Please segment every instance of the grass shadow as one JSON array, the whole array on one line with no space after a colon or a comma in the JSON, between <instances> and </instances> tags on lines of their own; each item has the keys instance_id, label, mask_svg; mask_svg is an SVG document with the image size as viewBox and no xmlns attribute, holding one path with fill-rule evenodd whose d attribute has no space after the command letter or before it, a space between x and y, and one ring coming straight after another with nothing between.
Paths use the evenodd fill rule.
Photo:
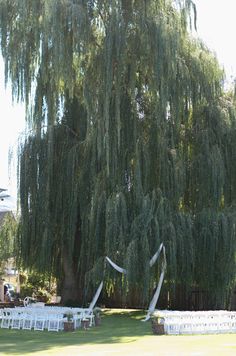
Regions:
<instances>
[{"instance_id":1,"label":"grass shadow","mask_svg":"<svg viewBox=\"0 0 236 356\"><path fill-rule=\"evenodd\" d=\"M128 343L136 341L139 338L152 334L150 324L149 322L140 322L144 315L143 311L131 311L125 310L115 311L109 310L104 312L101 326L95 327L88 330L78 330L69 333L61 332L50 332L46 331L42 332L21 330L0 329L0 335L1 339L0 348L0 354L17 355L24 355L31 354L35 352L44 351L54 348L69 346L91 344L99 344Z\"/></svg>"}]
</instances>

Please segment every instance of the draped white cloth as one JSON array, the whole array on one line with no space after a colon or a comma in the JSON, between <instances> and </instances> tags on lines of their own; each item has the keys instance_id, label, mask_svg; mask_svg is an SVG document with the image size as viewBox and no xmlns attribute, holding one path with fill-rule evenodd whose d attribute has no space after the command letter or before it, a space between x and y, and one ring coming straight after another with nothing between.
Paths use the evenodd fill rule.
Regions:
<instances>
[{"instance_id":1,"label":"draped white cloth","mask_svg":"<svg viewBox=\"0 0 236 356\"><path fill-rule=\"evenodd\" d=\"M103 287L103 281L102 281L99 286L89 306L89 310L92 310L96 304L97 301L99 297ZM109 257L106 257L106 260L110 263L112 267L116 269L118 272L126 274L127 272L126 270L122 268L117 265L112 261L111 261Z\"/></svg>"},{"instance_id":2,"label":"draped white cloth","mask_svg":"<svg viewBox=\"0 0 236 356\"><path fill-rule=\"evenodd\" d=\"M159 248L152 258L151 259L149 263L150 267L152 267L154 265L158 258L160 254L163 247L163 243L162 242Z\"/></svg>"},{"instance_id":3,"label":"draped white cloth","mask_svg":"<svg viewBox=\"0 0 236 356\"><path fill-rule=\"evenodd\" d=\"M90 304L88 309L92 311L94 307L95 306L98 299L102 290L103 286L103 281L102 281L99 286Z\"/></svg>"},{"instance_id":4,"label":"draped white cloth","mask_svg":"<svg viewBox=\"0 0 236 356\"><path fill-rule=\"evenodd\" d=\"M164 246L163 243L161 243L156 253L154 254L149 263L150 267L152 267L154 265L158 258ZM119 266L115 263L108 257L107 256L105 257L107 261L111 264L111 266L119 272L125 274L127 274L127 270Z\"/></svg>"},{"instance_id":5,"label":"draped white cloth","mask_svg":"<svg viewBox=\"0 0 236 356\"><path fill-rule=\"evenodd\" d=\"M165 247L162 242L158 250L151 260L157 255L156 261L159 256L161 251L163 251L163 257L162 270L159 281L157 286L153 297L149 305L148 311L146 316L144 320L142 321L146 321L150 319L151 315L154 311L158 300L159 298L160 293L164 278L166 266L166 260Z\"/></svg>"},{"instance_id":6,"label":"draped white cloth","mask_svg":"<svg viewBox=\"0 0 236 356\"><path fill-rule=\"evenodd\" d=\"M165 247L163 243L161 243L157 251L150 260L149 264L151 268L156 262L162 251L163 253L163 258L162 269L159 281L152 299L149 305L148 311L146 316L144 320L142 321L146 321L149 320L152 313L154 312L160 293L164 278L166 266L166 260ZM110 258L106 256L106 260L109 262L112 267L120 273L127 274L127 270L119 266L113 262Z\"/></svg>"},{"instance_id":7,"label":"draped white cloth","mask_svg":"<svg viewBox=\"0 0 236 356\"><path fill-rule=\"evenodd\" d=\"M118 266L118 265L113 262L110 258L106 256L106 260L111 264L111 266L119 272L125 274L127 274L127 270Z\"/></svg>"}]
</instances>

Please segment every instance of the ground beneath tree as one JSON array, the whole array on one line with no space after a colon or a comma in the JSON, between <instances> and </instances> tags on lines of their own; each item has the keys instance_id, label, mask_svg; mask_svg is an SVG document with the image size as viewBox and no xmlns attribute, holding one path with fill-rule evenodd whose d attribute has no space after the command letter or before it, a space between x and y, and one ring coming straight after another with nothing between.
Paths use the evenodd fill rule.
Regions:
<instances>
[{"instance_id":1,"label":"ground beneath tree","mask_svg":"<svg viewBox=\"0 0 236 356\"><path fill-rule=\"evenodd\" d=\"M105 310L102 319L102 325L98 327L93 327L87 331L83 330L79 330L70 333L58 332L40 332L21 330L12 330L0 329L0 355L13 356L21 355L32 356L50 355L65 356L83 355L102 356L108 355L137 356L205 356L231 356L236 355L236 334L213 335L163 336L152 335L151 322L141 322L145 315L144 311L125 310L117 309L115 310Z\"/></svg>"}]
</instances>

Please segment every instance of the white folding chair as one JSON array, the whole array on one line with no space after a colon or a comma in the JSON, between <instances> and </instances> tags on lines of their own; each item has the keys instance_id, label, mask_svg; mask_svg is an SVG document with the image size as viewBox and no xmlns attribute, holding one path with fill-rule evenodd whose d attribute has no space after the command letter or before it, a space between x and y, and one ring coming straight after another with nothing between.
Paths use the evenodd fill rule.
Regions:
<instances>
[{"instance_id":1,"label":"white folding chair","mask_svg":"<svg viewBox=\"0 0 236 356\"><path fill-rule=\"evenodd\" d=\"M9 328L11 323L12 313L11 309L7 308L5 308L2 313L1 329L2 328Z\"/></svg>"},{"instance_id":2,"label":"white folding chair","mask_svg":"<svg viewBox=\"0 0 236 356\"><path fill-rule=\"evenodd\" d=\"M56 331L58 332L62 328L61 326L63 319L64 321L63 314L48 314L48 321L47 330L50 331Z\"/></svg>"},{"instance_id":3,"label":"white folding chair","mask_svg":"<svg viewBox=\"0 0 236 356\"><path fill-rule=\"evenodd\" d=\"M218 328L218 332L221 333L229 333L231 329L231 324L232 326L231 322L228 321L230 320L225 320L222 318L223 319L219 321Z\"/></svg>"},{"instance_id":4,"label":"white folding chair","mask_svg":"<svg viewBox=\"0 0 236 356\"><path fill-rule=\"evenodd\" d=\"M11 316L11 320L10 325L12 329L19 329L21 328L23 324L24 316L20 311L16 310L13 309Z\"/></svg>"},{"instance_id":5,"label":"white folding chair","mask_svg":"<svg viewBox=\"0 0 236 356\"><path fill-rule=\"evenodd\" d=\"M192 320L190 319L181 319L179 327L179 334L191 334L193 333L192 328Z\"/></svg>"},{"instance_id":6,"label":"white folding chair","mask_svg":"<svg viewBox=\"0 0 236 356\"><path fill-rule=\"evenodd\" d=\"M75 313L73 317L74 323L74 327L75 329L80 328L81 324L81 321L84 317L84 313L82 312L78 312L76 315Z\"/></svg>"},{"instance_id":7,"label":"white folding chair","mask_svg":"<svg viewBox=\"0 0 236 356\"><path fill-rule=\"evenodd\" d=\"M27 330L31 330L33 328L34 324L34 319L35 319L34 315L33 315L29 312L25 312L23 321L22 325L22 329Z\"/></svg>"},{"instance_id":8,"label":"white folding chair","mask_svg":"<svg viewBox=\"0 0 236 356\"><path fill-rule=\"evenodd\" d=\"M34 330L43 331L45 327L46 322L46 318L45 314L37 314L36 312L34 320L34 324L33 328Z\"/></svg>"},{"instance_id":9,"label":"white folding chair","mask_svg":"<svg viewBox=\"0 0 236 356\"><path fill-rule=\"evenodd\" d=\"M177 317L171 317L169 314L169 316L165 318L164 329L166 334L173 335L178 335L180 331L180 325L179 321Z\"/></svg>"},{"instance_id":10,"label":"white folding chair","mask_svg":"<svg viewBox=\"0 0 236 356\"><path fill-rule=\"evenodd\" d=\"M90 328L91 326L95 325L95 317L93 313L93 310L92 310L88 308L89 309L84 309L83 314L83 318L89 319L90 322L89 323Z\"/></svg>"}]
</instances>

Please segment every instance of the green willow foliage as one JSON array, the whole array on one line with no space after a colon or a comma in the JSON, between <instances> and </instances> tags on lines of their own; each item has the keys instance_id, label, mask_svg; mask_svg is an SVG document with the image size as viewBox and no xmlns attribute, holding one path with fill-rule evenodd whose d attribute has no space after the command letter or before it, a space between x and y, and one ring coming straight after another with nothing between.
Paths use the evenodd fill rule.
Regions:
<instances>
[{"instance_id":1,"label":"green willow foliage","mask_svg":"<svg viewBox=\"0 0 236 356\"><path fill-rule=\"evenodd\" d=\"M17 231L17 222L15 218L12 214L13 213L3 213L2 211L0 219L0 276L5 274L5 268L8 261L11 257L12 259L15 254L15 242Z\"/></svg>"},{"instance_id":2,"label":"green willow foliage","mask_svg":"<svg viewBox=\"0 0 236 356\"><path fill-rule=\"evenodd\" d=\"M148 262L163 240L166 247L168 268L164 288L173 294L176 287L181 286L188 291L195 286L209 293L210 307L226 307L235 276L235 212L234 205L236 196L235 137L235 107L232 97L223 92L224 75L215 58L204 45L189 35L189 30L196 19L196 10L193 1L145 0L34 0L0 0L0 28L2 53L5 60L6 79L12 82L13 97L26 102L30 112L27 117L30 130L20 149L20 186L21 222L19 232L19 255L24 266L42 272L46 271L57 277L61 286L63 298L84 299L83 290L92 290L104 276L107 293L123 299L127 293L131 303L138 305L146 303L156 282L160 266L149 269ZM105 254L129 271L125 278L104 264Z\"/></svg>"}]
</instances>

